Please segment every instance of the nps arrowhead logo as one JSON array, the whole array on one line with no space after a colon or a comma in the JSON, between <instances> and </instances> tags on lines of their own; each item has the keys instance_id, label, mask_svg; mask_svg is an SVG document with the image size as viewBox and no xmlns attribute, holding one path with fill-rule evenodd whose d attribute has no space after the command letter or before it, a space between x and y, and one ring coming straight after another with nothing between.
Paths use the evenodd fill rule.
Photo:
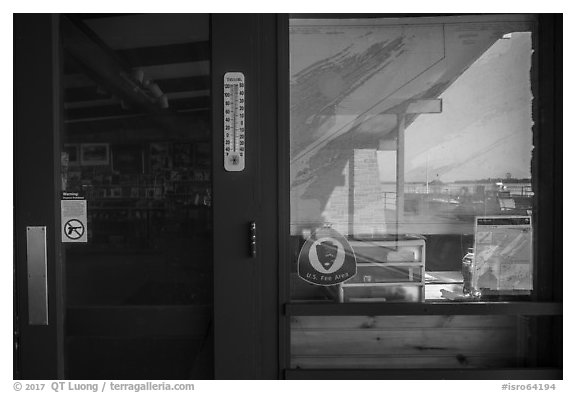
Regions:
<instances>
[{"instance_id":1,"label":"nps arrowhead logo","mask_svg":"<svg viewBox=\"0 0 576 393\"><path fill-rule=\"evenodd\" d=\"M320 228L315 231L310 238L306 240L300 252L298 260L298 273L299 277L308 282L317 285L328 286L338 284L348 280L355 276L356 272L356 258L353 250L346 238L331 228Z\"/></svg>"}]
</instances>

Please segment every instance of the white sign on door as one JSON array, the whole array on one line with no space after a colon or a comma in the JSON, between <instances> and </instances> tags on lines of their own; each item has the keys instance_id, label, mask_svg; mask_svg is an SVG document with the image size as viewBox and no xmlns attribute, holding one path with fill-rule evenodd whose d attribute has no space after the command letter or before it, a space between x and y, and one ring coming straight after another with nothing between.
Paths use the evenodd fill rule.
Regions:
<instances>
[{"instance_id":1,"label":"white sign on door","mask_svg":"<svg viewBox=\"0 0 576 393\"><path fill-rule=\"evenodd\" d=\"M72 242L87 243L87 232L88 228L87 223L87 201L79 193L69 192L63 192L61 202L61 214L62 236L62 242Z\"/></svg>"}]
</instances>

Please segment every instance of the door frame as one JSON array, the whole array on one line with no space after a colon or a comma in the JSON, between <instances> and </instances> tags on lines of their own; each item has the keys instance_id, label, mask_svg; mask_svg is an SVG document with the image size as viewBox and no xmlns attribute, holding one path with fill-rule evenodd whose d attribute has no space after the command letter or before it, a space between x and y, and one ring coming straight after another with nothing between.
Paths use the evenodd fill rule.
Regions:
<instances>
[{"instance_id":1,"label":"door frame","mask_svg":"<svg viewBox=\"0 0 576 393\"><path fill-rule=\"evenodd\" d=\"M214 275L215 367L215 379L275 379L279 377L278 352L278 323L279 313L278 290L278 213L277 147L276 42L277 16L268 14L214 14L211 19L212 63L213 156L214 254L215 266ZM241 172L226 172L223 166L223 78L225 72L244 72L246 87L246 169ZM256 223L256 257L251 257L249 251L249 225L252 221ZM232 232L239 234L228 241L220 241L228 238ZM240 330L237 321L245 321Z\"/></svg>"},{"instance_id":2,"label":"door frame","mask_svg":"<svg viewBox=\"0 0 576 393\"><path fill-rule=\"evenodd\" d=\"M213 151L214 319L214 370L216 379L275 379L279 377L278 350L279 305L278 296L278 247L277 156L276 35L277 17L273 15L239 14L216 14L211 16L211 62ZM60 237L60 131L63 118L60 85L61 53L59 29L60 16L52 14L14 14L14 189L14 325L15 337L13 378L18 379L65 379L64 341L66 316L63 249ZM223 167L223 74L228 71L243 71L246 77L247 113L247 153L246 170L242 172L226 172ZM48 304L48 326L31 326L28 322L28 309L26 255L26 226L46 226ZM248 252L248 224L254 220L257 225L257 257L251 257Z\"/></svg>"},{"instance_id":3,"label":"door frame","mask_svg":"<svg viewBox=\"0 0 576 393\"><path fill-rule=\"evenodd\" d=\"M14 14L14 185L13 189L14 207L14 292L16 297L14 313L15 351L16 362L13 372L15 379L52 379L64 377L64 310L62 248L60 238L59 196L60 184L60 147L59 134L62 108L59 97L60 71L58 16L47 14ZM26 261L26 230L27 226L46 226L46 241L48 301L48 326L28 325L28 303Z\"/></svg>"}]
</instances>

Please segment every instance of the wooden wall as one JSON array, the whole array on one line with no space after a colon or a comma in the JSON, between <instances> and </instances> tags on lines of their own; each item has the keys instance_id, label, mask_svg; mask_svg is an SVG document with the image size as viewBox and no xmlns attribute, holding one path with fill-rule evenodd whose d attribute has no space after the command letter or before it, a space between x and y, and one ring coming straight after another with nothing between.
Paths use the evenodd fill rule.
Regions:
<instances>
[{"instance_id":1,"label":"wooden wall","mask_svg":"<svg viewBox=\"0 0 576 393\"><path fill-rule=\"evenodd\" d=\"M475 368L498 367L520 367L524 364L526 344L522 340L527 336L523 332L527 324L525 319L514 316L492 316L488 315L472 316L429 316L300 316L291 318L291 368Z\"/></svg>"}]
</instances>

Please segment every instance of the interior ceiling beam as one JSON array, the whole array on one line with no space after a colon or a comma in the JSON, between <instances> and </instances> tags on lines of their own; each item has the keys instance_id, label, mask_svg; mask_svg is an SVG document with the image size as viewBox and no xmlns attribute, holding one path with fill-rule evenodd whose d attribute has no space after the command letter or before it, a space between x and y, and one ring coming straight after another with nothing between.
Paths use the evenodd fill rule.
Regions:
<instances>
[{"instance_id":1,"label":"interior ceiling beam","mask_svg":"<svg viewBox=\"0 0 576 393\"><path fill-rule=\"evenodd\" d=\"M108 49L118 61L121 61L126 68L136 68L170 64L197 62L210 60L210 44L207 42L195 42L174 44L152 47L144 47L116 50ZM78 73L82 69L77 65L69 62L64 65L64 74L70 74Z\"/></svg>"},{"instance_id":2,"label":"interior ceiling beam","mask_svg":"<svg viewBox=\"0 0 576 393\"><path fill-rule=\"evenodd\" d=\"M72 15L78 19L85 20L97 19L112 18L125 16L140 15L142 14L131 13L76 13Z\"/></svg>"},{"instance_id":3,"label":"interior ceiling beam","mask_svg":"<svg viewBox=\"0 0 576 393\"><path fill-rule=\"evenodd\" d=\"M147 112L157 113L162 111L161 107L157 105L154 99L146 94L132 77L132 69L120 59L80 21L64 17L61 21L62 40L65 51L83 68L85 72L108 92L123 100L129 107L141 109Z\"/></svg>"},{"instance_id":4,"label":"interior ceiling beam","mask_svg":"<svg viewBox=\"0 0 576 393\"><path fill-rule=\"evenodd\" d=\"M199 61L197 62L193 62L166 64L144 67L138 67L138 70L142 71L146 79L155 80L171 79L192 77L193 76L210 76L210 61ZM70 88L94 86L95 82L82 73L71 73L66 75L65 73L63 83L65 88ZM72 61L69 56L65 58L65 63Z\"/></svg>"},{"instance_id":5,"label":"interior ceiling beam","mask_svg":"<svg viewBox=\"0 0 576 393\"><path fill-rule=\"evenodd\" d=\"M193 91L204 90L210 90L211 84L211 78L207 75L205 76L198 76L179 78L159 79L155 80L163 91L167 93L174 92Z\"/></svg>"},{"instance_id":6,"label":"interior ceiling beam","mask_svg":"<svg viewBox=\"0 0 576 393\"><path fill-rule=\"evenodd\" d=\"M192 77L162 79L154 80L159 86L162 91L167 94L175 92L201 91L210 89L210 80L209 76L194 76ZM102 100L104 98L112 98L112 94L106 91L95 84L91 86L78 87L65 89L64 94L65 103Z\"/></svg>"},{"instance_id":7,"label":"interior ceiling beam","mask_svg":"<svg viewBox=\"0 0 576 393\"><path fill-rule=\"evenodd\" d=\"M207 40L200 42L195 42L165 45L152 47L145 47L117 50L114 52L125 61L133 68L165 64L180 63L210 60L210 44Z\"/></svg>"},{"instance_id":8,"label":"interior ceiling beam","mask_svg":"<svg viewBox=\"0 0 576 393\"><path fill-rule=\"evenodd\" d=\"M112 105L105 105L70 108L66 110L66 120L71 121L75 121L85 119L89 119L92 121L99 118L104 118L122 116L147 115L151 115L150 113L141 111L136 109L125 109L117 104ZM170 100L170 106L174 111L194 109L200 109L209 108L210 103L209 96L200 96L198 97L194 97L172 100Z\"/></svg>"}]
</instances>

